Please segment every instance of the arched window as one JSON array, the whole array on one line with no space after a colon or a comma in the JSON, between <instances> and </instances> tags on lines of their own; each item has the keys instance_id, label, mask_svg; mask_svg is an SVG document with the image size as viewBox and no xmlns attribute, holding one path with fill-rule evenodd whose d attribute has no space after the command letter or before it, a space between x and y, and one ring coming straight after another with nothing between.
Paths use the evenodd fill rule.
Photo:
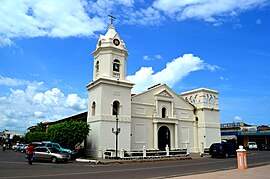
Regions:
<instances>
[{"instance_id":1,"label":"arched window","mask_svg":"<svg viewBox=\"0 0 270 179\"><path fill-rule=\"evenodd\" d=\"M166 108L164 106L162 109L162 118L166 118Z\"/></svg>"},{"instance_id":2,"label":"arched window","mask_svg":"<svg viewBox=\"0 0 270 179\"><path fill-rule=\"evenodd\" d=\"M92 104L92 116L95 116L96 104L94 101Z\"/></svg>"},{"instance_id":3,"label":"arched window","mask_svg":"<svg viewBox=\"0 0 270 179\"><path fill-rule=\"evenodd\" d=\"M120 70L120 61L117 59L115 59L113 63L113 71L115 72L119 72Z\"/></svg>"},{"instance_id":4,"label":"arched window","mask_svg":"<svg viewBox=\"0 0 270 179\"><path fill-rule=\"evenodd\" d=\"M97 61L96 64L96 73L100 72L99 71L99 61Z\"/></svg>"},{"instance_id":5,"label":"arched window","mask_svg":"<svg viewBox=\"0 0 270 179\"><path fill-rule=\"evenodd\" d=\"M118 101L114 101L113 104L112 108L113 106L112 110L112 114L115 115L119 115L119 111L120 103Z\"/></svg>"}]
</instances>

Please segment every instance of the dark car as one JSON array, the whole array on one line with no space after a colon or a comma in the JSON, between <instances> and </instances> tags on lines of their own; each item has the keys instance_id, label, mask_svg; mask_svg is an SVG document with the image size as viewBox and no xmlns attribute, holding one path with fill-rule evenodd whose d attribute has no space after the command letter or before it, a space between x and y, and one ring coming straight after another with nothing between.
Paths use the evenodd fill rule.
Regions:
<instances>
[{"instance_id":1,"label":"dark car","mask_svg":"<svg viewBox=\"0 0 270 179\"><path fill-rule=\"evenodd\" d=\"M270 145L266 144L258 144L258 149L263 150L270 150Z\"/></svg>"},{"instance_id":2,"label":"dark car","mask_svg":"<svg viewBox=\"0 0 270 179\"><path fill-rule=\"evenodd\" d=\"M237 148L235 144L227 142L223 142L221 143L215 143L210 146L209 153L212 157L216 157L219 156L224 157L228 157L232 155L236 155L236 152Z\"/></svg>"}]
</instances>

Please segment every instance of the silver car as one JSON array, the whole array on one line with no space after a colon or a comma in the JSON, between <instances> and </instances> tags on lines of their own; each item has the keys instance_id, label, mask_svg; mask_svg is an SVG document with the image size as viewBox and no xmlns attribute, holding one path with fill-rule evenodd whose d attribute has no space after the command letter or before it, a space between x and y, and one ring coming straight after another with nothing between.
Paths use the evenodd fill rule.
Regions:
<instances>
[{"instance_id":1,"label":"silver car","mask_svg":"<svg viewBox=\"0 0 270 179\"><path fill-rule=\"evenodd\" d=\"M51 163L56 163L61 161L63 162L67 162L69 155L69 154L64 152L60 152L60 151L54 148L41 146L35 148L34 160L45 160L53 162Z\"/></svg>"}]
</instances>

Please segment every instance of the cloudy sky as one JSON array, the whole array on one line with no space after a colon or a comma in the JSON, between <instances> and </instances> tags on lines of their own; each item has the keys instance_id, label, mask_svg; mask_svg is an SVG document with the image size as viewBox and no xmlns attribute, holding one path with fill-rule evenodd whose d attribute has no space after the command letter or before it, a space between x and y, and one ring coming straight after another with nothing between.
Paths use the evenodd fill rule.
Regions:
<instances>
[{"instance_id":1,"label":"cloudy sky","mask_svg":"<svg viewBox=\"0 0 270 179\"><path fill-rule=\"evenodd\" d=\"M270 0L152 0L114 0L99 0L95 1L87 0L0 0L0 131L5 129L25 132L26 128L39 122L52 121L87 110L87 91L85 87L92 80L93 66L93 53L99 34L105 34L110 22L107 14L113 14L116 18L114 23L117 31L126 44L129 54L127 68L128 79L136 84L132 92L139 93L154 84L165 83L178 93L202 87L213 89L219 91L219 103L221 111L221 122L244 122L257 125L270 124L269 112L270 89L270 34Z\"/></svg>"}]
</instances>

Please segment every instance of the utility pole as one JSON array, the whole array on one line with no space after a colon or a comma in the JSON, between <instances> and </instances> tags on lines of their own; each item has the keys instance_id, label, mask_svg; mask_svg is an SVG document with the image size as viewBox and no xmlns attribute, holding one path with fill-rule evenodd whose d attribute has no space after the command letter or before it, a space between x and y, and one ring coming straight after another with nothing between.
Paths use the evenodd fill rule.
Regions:
<instances>
[{"instance_id":1,"label":"utility pole","mask_svg":"<svg viewBox=\"0 0 270 179\"><path fill-rule=\"evenodd\" d=\"M116 137L115 142L116 140L116 147L115 145L116 149L116 151L115 149L116 153L116 159L118 159L118 135L120 132L120 128L118 128L118 122L119 118L118 120L118 115L116 115L116 128L114 128L116 129L112 128L112 132L114 133Z\"/></svg>"}]
</instances>

